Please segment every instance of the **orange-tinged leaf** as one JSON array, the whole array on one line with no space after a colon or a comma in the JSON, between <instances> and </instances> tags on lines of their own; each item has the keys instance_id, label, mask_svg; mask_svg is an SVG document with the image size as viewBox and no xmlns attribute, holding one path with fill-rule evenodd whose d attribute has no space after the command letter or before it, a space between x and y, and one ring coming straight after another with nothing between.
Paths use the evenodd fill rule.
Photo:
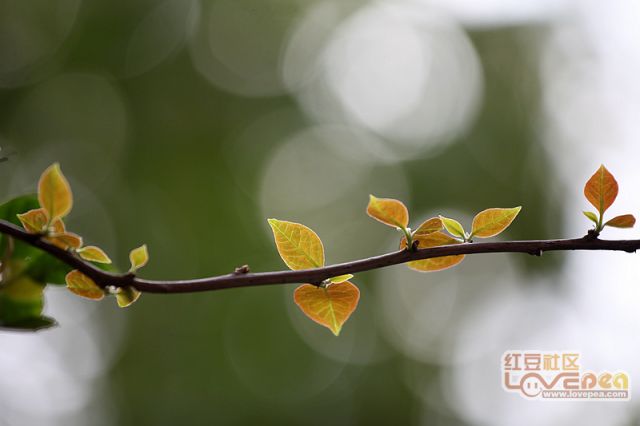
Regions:
<instances>
[{"instance_id":1,"label":"orange-tinged leaf","mask_svg":"<svg viewBox=\"0 0 640 426\"><path fill-rule=\"evenodd\" d=\"M72 292L83 297L95 300L101 300L104 296L104 291L89 277L77 270L73 270L66 275L65 279L68 289Z\"/></svg>"},{"instance_id":2,"label":"orange-tinged leaf","mask_svg":"<svg viewBox=\"0 0 640 426\"><path fill-rule=\"evenodd\" d=\"M66 232L66 228L62 219L57 219L51 223L50 227L50 231L54 233L55 234L61 234Z\"/></svg>"},{"instance_id":3,"label":"orange-tinged leaf","mask_svg":"<svg viewBox=\"0 0 640 426\"><path fill-rule=\"evenodd\" d=\"M370 195L370 199L367 208L367 214L371 217L387 225L400 228L405 228L408 226L409 216L406 206L401 202L394 199L380 198Z\"/></svg>"},{"instance_id":4,"label":"orange-tinged leaf","mask_svg":"<svg viewBox=\"0 0 640 426\"><path fill-rule=\"evenodd\" d=\"M488 238L499 234L510 225L521 210L521 206L511 208L493 208L487 209L477 214L473 219L471 237Z\"/></svg>"},{"instance_id":5,"label":"orange-tinged leaf","mask_svg":"<svg viewBox=\"0 0 640 426\"><path fill-rule=\"evenodd\" d=\"M83 245L82 237L74 233L69 232L65 232L60 234L54 234L46 237L46 241L47 240L58 247L65 250L70 248L75 249L79 249Z\"/></svg>"},{"instance_id":6,"label":"orange-tinged leaf","mask_svg":"<svg viewBox=\"0 0 640 426\"><path fill-rule=\"evenodd\" d=\"M122 308L128 307L132 304L137 301L141 294L142 293L132 287L128 286L127 287L119 288L116 294L116 298L118 306Z\"/></svg>"},{"instance_id":7,"label":"orange-tinged leaf","mask_svg":"<svg viewBox=\"0 0 640 426\"><path fill-rule=\"evenodd\" d=\"M355 276L351 274L344 274L346 275L342 275L330 278L328 282L336 284L341 283L347 281L353 278Z\"/></svg>"},{"instance_id":8,"label":"orange-tinged leaf","mask_svg":"<svg viewBox=\"0 0 640 426\"><path fill-rule=\"evenodd\" d=\"M46 211L42 208L30 210L22 214L17 214L17 216L26 231L30 233L41 233L45 231L49 220Z\"/></svg>"},{"instance_id":9,"label":"orange-tinged leaf","mask_svg":"<svg viewBox=\"0 0 640 426\"><path fill-rule=\"evenodd\" d=\"M453 219L440 216L440 218L445 228L449 233L453 235L464 239L466 238L464 229L461 224L457 221Z\"/></svg>"},{"instance_id":10,"label":"orange-tinged leaf","mask_svg":"<svg viewBox=\"0 0 640 426\"><path fill-rule=\"evenodd\" d=\"M324 249L321 240L315 232L302 224L274 219L268 219L268 222L272 229L277 249L281 257L287 266L293 270L297 270L315 268L324 266Z\"/></svg>"},{"instance_id":11,"label":"orange-tinged leaf","mask_svg":"<svg viewBox=\"0 0 640 426\"><path fill-rule=\"evenodd\" d=\"M67 215L71 209L73 203L71 190L68 182L62 173L59 164L55 163L46 169L41 176L38 186L38 199L42 208L45 209L50 220L54 221Z\"/></svg>"},{"instance_id":12,"label":"orange-tinged leaf","mask_svg":"<svg viewBox=\"0 0 640 426\"><path fill-rule=\"evenodd\" d=\"M603 165L597 170L587 182L584 188L584 194L587 199L598 211L602 215L612 204L616 198L618 193L618 185L612 174Z\"/></svg>"},{"instance_id":13,"label":"orange-tinged leaf","mask_svg":"<svg viewBox=\"0 0 640 426\"><path fill-rule=\"evenodd\" d=\"M325 288L317 287L310 284L304 284L298 287L294 293L294 301L305 314L314 321L330 329L334 335L338 336L343 325L355 309L358 303L360 293L357 287L347 280L345 282L337 284L331 284Z\"/></svg>"},{"instance_id":14,"label":"orange-tinged leaf","mask_svg":"<svg viewBox=\"0 0 640 426\"><path fill-rule=\"evenodd\" d=\"M80 248L76 251L82 259L90 261L99 263L110 264L112 261L108 256L103 250L96 246L88 246Z\"/></svg>"},{"instance_id":15,"label":"orange-tinged leaf","mask_svg":"<svg viewBox=\"0 0 640 426\"><path fill-rule=\"evenodd\" d=\"M441 257L425 259L410 262L406 263L408 267L417 271L426 272L438 271L450 268L458 264L464 259L465 255L454 255ZM446 245L461 244L462 242L441 231L424 235L415 236L413 241L418 241L418 248L421 249ZM406 239L402 239L400 249L406 248Z\"/></svg>"},{"instance_id":16,"label":"orange-tinged leaf","mask_svg":"<svg viewBox=\"0 0 640 426\"><path fill-rule=\"evenodd\" d=\"M604 226L609 226L619 228L629 228L633 227L636 221L635 217L629 213L624 215L620 215L613 218L606 222Z\"/></svg>"},{"instance_id":17,"label":"orange-tinged leaf","mask_svg":"<svg viewBox=\"0 0 640 426\"><path fill-rule=\"evenodd\" d=\"M425 235L436 232L442 230L444 225L441 219L437 217L429 219L425 221L414 231L413 236Z\"/></svg>"},{"instance_id":18,"label":"orange-tinged leaf","mask_svg":"<svg viewBox=\"0 0 640 426\"><path fill-rule=\"evenodd\" d=\"M131 265L130 272L134 272L147 264L149 258L146 244L144 244L137 248L133 249L130 253L129 257Z\"/></svg>"}]
</instances>

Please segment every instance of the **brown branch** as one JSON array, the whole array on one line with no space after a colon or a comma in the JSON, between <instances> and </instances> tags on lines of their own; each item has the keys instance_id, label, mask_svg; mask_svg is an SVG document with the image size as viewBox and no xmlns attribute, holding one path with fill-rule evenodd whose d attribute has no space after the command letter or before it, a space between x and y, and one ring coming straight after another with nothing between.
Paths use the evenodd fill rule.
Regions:
<instances>
[{"instance_id":1,"label":"brown branch","mask_svg":"<svg viewBox=\"0 0 640 426\"><path fill-rule=\"evenodd\" d=\"M101 287L114 286L118 287L131 286L143 292L152 293L185 293L217 290L240 287L295 283L309 283L318 284L329 278L346 274L350 274L382 268L411 261L452 255L490 253L524 253L538 256L547 251L590 250L601 250L634 252L640 248L640 240L601 240L589 234L582 238L574 239L536 240L458 244L413 250L402 250L377 256L314 269L291 271L283 271L256 273L234 271L230 274L200 279L169 281L143 279L131 274L116 274L104 271L85 261L72 252L63 250L44 240L39 235L31 234L7 221L0 220L0 233L13 237L48 253L90 277Z\"/></svg>"}]
</instances>

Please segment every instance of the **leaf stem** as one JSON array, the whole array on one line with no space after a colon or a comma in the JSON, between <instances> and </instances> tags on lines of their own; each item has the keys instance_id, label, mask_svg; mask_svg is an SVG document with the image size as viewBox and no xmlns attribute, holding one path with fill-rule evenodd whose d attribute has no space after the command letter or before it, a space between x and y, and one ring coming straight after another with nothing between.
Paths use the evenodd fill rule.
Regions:
<instances>
[{"instance_id":1,"label":"leaf stem","mask_svg":"<svg viewBox=\"0 0 640 426\"><path fill-rule=\"evenodd\" d=\"M411 229L406 227L400 227L399 229L403 232L407 241L407 250L411 250L410 251L414 250L413 243L413 239Z\"/></svg>"}]
</instances>

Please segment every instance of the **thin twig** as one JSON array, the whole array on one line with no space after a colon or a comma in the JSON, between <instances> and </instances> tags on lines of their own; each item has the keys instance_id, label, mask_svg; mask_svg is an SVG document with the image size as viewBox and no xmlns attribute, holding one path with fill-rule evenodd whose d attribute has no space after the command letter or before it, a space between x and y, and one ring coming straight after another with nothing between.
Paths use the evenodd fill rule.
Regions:
<instances>
[{"instance_id":1,"label":"thin twig","mask_svg":"<svg viewBox=\"0 0 640 426\"><path fill-rule=\"evenodd\" d=\"M102 270L83 260L73 253L59 248L41 238L39 235L31 234L9 222L0 219L0 233L8 235L49 253L71 267L80 271L91 278L101 287L112 286L118 287L131 286L142 292L153 293L185 293L220 290L224 289L275 284L300 283L319 284L326 279L337 276L373 270L417 260L453 255L489 253L524 253L538 256L547 251L592 250L600 250L634 252L640 248L640 240L602 240L589 235L576 239L534 240L459 244L413 250L402 250L373 257L312 269L292 271L291 270L256 273L235 273L199 279L170 281L143 279L131 274L116 274Z\"/></svg>"}]
</instances>

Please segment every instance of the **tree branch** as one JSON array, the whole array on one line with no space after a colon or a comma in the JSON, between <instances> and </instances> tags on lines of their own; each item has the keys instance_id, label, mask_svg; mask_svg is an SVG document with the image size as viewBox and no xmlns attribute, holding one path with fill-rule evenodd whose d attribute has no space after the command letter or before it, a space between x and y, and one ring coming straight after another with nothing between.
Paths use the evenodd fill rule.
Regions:
<instances>
[{"instance_id":1,"label":"tree branch","mask_svg":"<svg viewBox=\"0 0 640 426\"><path fill-rule=\"evenodd\" d=\"M101 287L113 286L120 287L131 286L142 292L153 293L186 293L275 284L302 283L318 284L331 277L383 268L412 261L452 255L490 253L524 253L538 256L547 251L594 250L622 251L632 253L640 248L640 240L602 240L590 233L584 237L575 239L537 240L459 244L412 250L402 250L377 256L314 269L290 271L292 270L257 273L248 273L248 267L240 268L232 273L224 275L199 279L170 281L142 279L132 274L116 274L102 270L83 260L72 252L61 249L43 239L38 235L28 233L21 228L5 220L0 220L0 233L13 237L48 253L94 280Z\"/></svg>"}]
</instances>

